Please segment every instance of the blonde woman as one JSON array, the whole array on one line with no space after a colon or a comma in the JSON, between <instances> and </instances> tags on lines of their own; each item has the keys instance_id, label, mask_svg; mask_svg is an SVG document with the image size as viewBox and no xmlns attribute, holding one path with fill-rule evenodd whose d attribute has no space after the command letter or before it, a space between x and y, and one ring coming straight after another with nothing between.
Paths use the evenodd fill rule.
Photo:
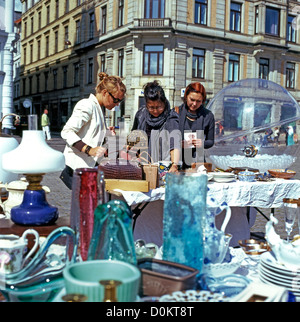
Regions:
<instances>
[{"instance_id":1,"label":"blonde woman","mask_svg":"<svg viewBox=\"0 0 300 322\"><path fill-rule=\"evenodd\" d=\"M121 79L116 76L109 76L104 73L99 73L100 80L96 88L95 94L91 94L88 98L80 100L76 105L70 118L64 127L61 133L62 138L66 141L66 147L64 153L66 161L66 167L61 176L61 178L67 186L71 189L72 185L72 181L73 171L78 168L88 167L91 168L96 166L103 157L107 150L104 144L107 131L114 133L114 127L107 127L105 120L105 116L103 113L103 108L111 110L118 105L124 100L126 92L126 88Z\"/></svg>"}]
</instances>

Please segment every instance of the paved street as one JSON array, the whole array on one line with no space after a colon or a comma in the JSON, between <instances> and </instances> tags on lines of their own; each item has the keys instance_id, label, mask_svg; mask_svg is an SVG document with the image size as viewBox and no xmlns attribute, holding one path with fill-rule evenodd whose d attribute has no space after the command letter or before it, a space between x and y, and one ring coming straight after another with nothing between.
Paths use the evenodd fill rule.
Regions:
<instances>
[{"instance_id":1,"label":"paved street","mask_svg":"<svg viewBox=\"0 0 300 322\"><path fill-rule=\"evenodd\" d=\"M59 178L59 173L52 173L54 174L49 174L44 177L43 184L44 185L48 186L51 190L50 194L48 194L47 199L50 204L55 206L59 208L60 216L70 216L71 200L72 192L63 184ZM252 232L258 233L258 235L264 236L264 234L266 219L258 213L254 227L252 227ZM64 149L64 143L58 134L53 134L53 139L47 142L51 147L62 152ZM277 232L285 239L286 235L284 228L284 216L283 211L280 209L275 211L276 217L280 219L280 224L276 228ZM298 157L298 162L295 163L291 169L297 171L296 179L300 179L300 154ZM294 228L293 235L298 234L298 224L296 221ZM270 214L270 209L261 209L268 217ZM300 191L299 196L300 198Z\"/></svg>"}]
</instances>

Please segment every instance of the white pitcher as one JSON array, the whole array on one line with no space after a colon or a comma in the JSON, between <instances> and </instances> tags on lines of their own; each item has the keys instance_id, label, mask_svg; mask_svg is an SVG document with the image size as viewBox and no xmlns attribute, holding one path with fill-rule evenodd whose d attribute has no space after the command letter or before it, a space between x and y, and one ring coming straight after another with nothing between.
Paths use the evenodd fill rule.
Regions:
<instances>
[{"instance_id":1,"label":"white pitcher","mask_svg":"<svg viewBox=\"0 0 300 322\"><path fill-rule=\"evenodd\" d=\"M23 233L22 237L14 235L0 235L0 273L5 274L9 274L17 272L21 270L27 261L36 250L39 244L39 235L36 230L28 229ZM24 259L24 253L25 253L27 249L28 241L26 237L31 234L35 236L35 243L33 247Z\"/></svg>"}]
</instances>

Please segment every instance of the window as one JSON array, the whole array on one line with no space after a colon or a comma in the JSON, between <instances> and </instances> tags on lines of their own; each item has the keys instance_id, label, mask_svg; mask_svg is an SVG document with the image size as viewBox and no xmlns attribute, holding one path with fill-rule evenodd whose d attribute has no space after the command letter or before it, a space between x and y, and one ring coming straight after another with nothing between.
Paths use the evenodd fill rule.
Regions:
<instances>
[{"instance_id":1,"label":"window","mask_svg":"<svg viewBox=\"0 0 300 322\"><path fill-rule=\"evenodd\" d=\"M124 0L119 0L118 15L118 27L119 27L123 26L124 22Z\"/></svg>"},{"instance_id":2,"label":"window","mask_svg":"<svg viewBox=\"0 0 300 322\"><path fill-rule=\"evenodd\" d=\"M48 90L48 84L49 76L49 72L47 71L48 72L44 72L45 86L45 92L49 91Z\"/></svg>"},{"instance_id":3,"label":"window","mask_svg":"<svg viewBox=\"0 0 300 322\"><path fill-rule=\"evenodd\" d=\"M39 61L41 58L41 42L39 39L37 42L37 57Z\"/></svg>"},{"instance_id":4,"label":"window","mask_svg":"<svg viewBox=\"0 0 300 322\"><path fill-rule=\"evenodd\" d=\"M231 4L230 11L230 30L232 31L241 32L241 4L232 2Z\"/></svg>"},{"instance_id":5,"label":"window","mask_svg":"<svg viewBox=\"0 0 300 322\"><path fill-rule=\"evenodd\" d=\"M145 45L144 50L144 69L143 71L144 75L163 75L163 68L164 50L164 46L162 45Z\"/></svg>"},{"instance_id":6,"label":"window","mask_svg":"<svg viewBox=\"0 0 300 322\"><path fill-rule=\"evenodd\" d=\"M288 16L287 33L287 41L294 42L296 42L296 31L293 25L294 18L295 19L297 19L293 16Z\"/></svg>"},{"instance_id":7,"label":"window","mask_svg":"<svg viewBox=\"0 0 300 322\"><path fill-rule=\"evenodd\" d=\"M76 23L76 33L75 44L79 44L81 41L80 33L81 31L81 24L80 20L77 20Z\"/></svg>"},{"instance_id":8,"label":"window","mask_svg":"<svg viewBox=\"0 0 300 322\"><path fill-rule=\"evenodd\" d=\"M259 6L255 6L255 34L258 34L259 32Z\"/></svg>"},{"instance_id":9,"label":"window","mask_svg":"<svg viewBox=\"0 0 300 322\"><path fill-rule=\"evenodd\" d=\"M58 51L58 31L55 31L55 53L59 52Z\"/></svg>"},{"instance_id":10,"label":"window","mask_svg":"<svg viewBox=\"0 0 300 322\"><path fill-rule=\"evenodd\" d=\"M266 18L265 33L270 35L279 36L280 12L278 9L267 7L266 10Z\"/></svg>"},{"instance_id":11,"label":"window","mask_svg":"<svg viewBox=\"0 0 300 322\"><path fill-rule=\"evenodd\" d=\"M287 64L286 71L286 88L294 89L295 87L295 64L293 63L288 62Z\"/></svg>"},{"instance_id":12,"label":"window","mask_svg":"<svg viewBox=\"0 0 300 322\"><path fill-rule=\"evenodd\" d=\"M45 52L45 56L48 57L49 55L49 36L46 36L46 43Z\"/></svg>"},{"instance_id":13,"label":"window","mask_svg":"<svg viewBox=\"0 0 300 322\"><path fill-rule=\"evenodd\" d=\"M88 84L94 83L93 82L93 75L94 65L93 58L89 58L88 63Z\"/></svg>"},{"instance_id":14,"label":"window","mask_svg":"<svg viewBox=\"0 0 300 322\"><path fill-rule=\"evenodd\" d=\"M57 89L58 79L58 73L57 69L54 69L53 72L53 89L55 90Z\"/></svg>"},{"instance_id":15,"label":"window","mask_svg":"<svg viewBox=\"0 0 300 322\"><path fill-rule=\"evenodd\" d=\"M107 7L105 6L103 7L102 8L102 18L101 22L102 20L101 27L102 27L101 30L101 34L106 34L107 30L106 31L107 17Z\"/></svg>"},{"instance_id":16,"label":"window","mask_svg":"<svg viewBox=\"0 0 300 322\"><path fill-rule=\"evenodd\" d=\"M124 75L124 49L122 49L118 51L118 75L119 77L123 77Z\"/></svg>"},{"instance_id":17,"label":"window","mask_svg":"<svg viewBox=\"0 0 300 322\"><path fill-rule=\"evenodd\" d=\"M204 79L204 75L205 57L205 50L199 49L194 49L193 52L193 64L192 77L195 78L199 78Z\"/></svg>"},{"instance_id":18,"label":"window","mask_svg":"<svg viewBox=\"0 0 300 322\"><path fill-rule=\"evenodd\" d=\"M165 16L165 0L145 0L145 19L155 19L164 18Z\"/></svg>"},{"instance_id":19,"label":"window","mask_svg":"<svg viewBox=\"0 0 300 322\"><path fill-rule=\"evenodd\" d=\"M68 78L68 66L64 66L63 69L63 88L67 88L68 82L67 84Z\"/></svg>"},{"instance_id":20,"label":"window","mask_svg":"<svg viewBox=\"0 0 300 322\"><path fill-rule=\"evenodd\" d=\"M207 25L207 0L196 0L195 3L195 24Z\"/></svg>"},{"instance_id":21,"label":"window","mask_svg":"<svg viewBox=\"0 0 300 322\"><path fill-rule=\"evenodd\" d=\"M46 20L47 18L47 24L51 23L50 22L50 6L47 6L46 10L47 12L46 18L47 16Z\"/></svg>"},{"instance_id":22,"label":"window","mask_svg":"<svg viewBox=\"0 0 300 322\"><path fill-rule=\"evenodd\" d=\"M104 53L100 58L101 58L100 65L100 72L105 72L105 69L106 57Z\"/></svg>"},{"instance_id":23,"label":"window","mask_svg":"<svg viewBox=\"0 0 300 322\"><path fill-rule=\"evenodd\" d=\"M65 34L64 38L65 42L64 47L66 49L68 49L69 43L70 43L69 40L69 27L67 26L65 26L65 32L64 30Z\"/></svg>"},{"instance_id":24,"label":"window","mask_svg":"<svg viewBox=\"0 0 300 322\"><path fill-rule=\"evenodd\" d=\"M65 13L68 13L69 11L69 0L65 0Z\"/></svg>"},{"instance_id":25,"label":"window","mask_svg":"<svg viewBox=\"0 0 300 322\"><path fill-rule=\"evenodd\" d=\"M259 64L259 78L262 79L268 80L269 70L269 59L261 58L260 57Z\"/></svg>"},{"instance_id":26,"label":"window","mask_svg":"<svg viewBox=\"0 0 300 322\"><path fill-rule=\"evenodd\" d=\"M93 39L94 38L95 28L95 16L94 12L90 14L89 27L89 40Z\"/></svg>"},{"instance_id":27,"label":"window","mask_svg":"<svg viewBox=\"0 0 300 322\"><path fill-rule=\"evenodd\" d=\"M80 67L79 63L75 63L74 66L74 86L79 86L80 84L80 74L79 76L80 71Z\"/></svg>"},{"instance_id":28,"label":"window","mask_svg":"<svg viewBox=\"0 0 300 322\"><path fill-rule=\"evenodd\" d=\"M59 0L56 0L55 6L56 14L55 12L56 18L57 20L59 17Z\"/></svg>"},{"instance_id":29,"label":"window","mask_svg":"<svg viewBox=\"0 0 300 322\"><path fill-rule=\"evenodd\" d=\"M229 64L228 81L230 82L234 82L239 80L239 61L240 59L239 55L234 54L230 54L229 57Z\"/></svg>"}]
</instances>

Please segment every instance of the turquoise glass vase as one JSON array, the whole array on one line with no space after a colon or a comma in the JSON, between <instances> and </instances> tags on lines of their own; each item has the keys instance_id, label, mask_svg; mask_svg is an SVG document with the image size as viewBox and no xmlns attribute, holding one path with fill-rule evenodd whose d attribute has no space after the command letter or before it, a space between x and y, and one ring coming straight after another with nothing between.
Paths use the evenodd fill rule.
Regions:
<instances>
[{"instance_id":1,"label":"turquoise glass vase","mask_svg":"<svg viewBox=\"0 0 300 322\"><path fill-rule=\"evenodd\" d=\"M207 175L195 173L167 173L166 178L166 189L164 207L163 230L163 260L172 261L192 267L201 271L203 266L204 250L204 231L206 223L206 209L207 187Z\"/></svg>"},{"instance_id":2,"label":"turquoise glass vase","mask_svg":"<svg viewBox=\"0 0 300 322\"><path fill-rule=\"evenodd\" d=\"M135 265L137 264L132 227L132 212L128 205L124 202L119 200L112 200L105 204L101 204L96 208L94 216L94 227L88 254L88 260L120 260Z\"/></svg>"}]
</instances>

